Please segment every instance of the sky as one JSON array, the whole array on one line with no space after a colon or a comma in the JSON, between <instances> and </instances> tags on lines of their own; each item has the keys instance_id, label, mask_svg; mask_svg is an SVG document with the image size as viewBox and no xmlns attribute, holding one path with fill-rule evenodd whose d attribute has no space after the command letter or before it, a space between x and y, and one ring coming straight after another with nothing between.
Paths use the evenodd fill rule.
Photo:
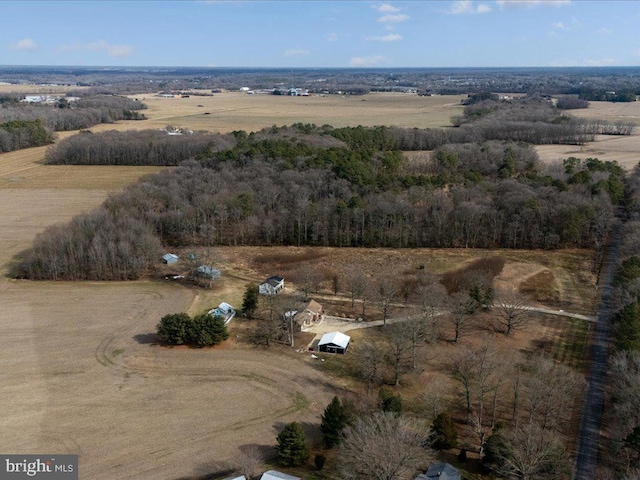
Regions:
<instances>
[{"instance_id":1,"label":"sky","mask_svg":"<svg viewBox=\"0 0 640 480\"><path fill-rule=\"evenodd\" d=\"M476 67L634 66L640 66L640 1L539 0L387 1L352 0L326 1L191 0L23 1L0 0L0 65L147 66L333 68Z\"/></svg>"}]
</instances>

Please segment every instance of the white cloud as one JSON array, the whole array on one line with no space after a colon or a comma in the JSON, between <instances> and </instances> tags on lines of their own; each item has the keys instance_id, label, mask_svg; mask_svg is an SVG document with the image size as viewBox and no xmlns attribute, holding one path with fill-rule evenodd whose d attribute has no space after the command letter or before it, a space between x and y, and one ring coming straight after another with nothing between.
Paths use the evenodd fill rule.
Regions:
<instances>
[{"instance_id":1,"label":"white cloud","mask_svg":"<svg viewBox=\"0 0 640 480\"><path fill-rule=\"evenodd\" d=\"M395 13L400 11L399 8L393 6L393 5L386 3L378 5L374 5L371 7L381 13Z\"/></svg>"},{"instance_id":2,"label":"white cloud","mask_svg":"<svg viewBox=\"0 0 640 480\"><path fill-rule=\"evenodd\" d=\"M372 41L390 42L402 40L402 36L400 34L394 33L396 34L393 33L382 36L376 36L368 37L365 39Z\"/></svg>"},{"instance_id":3,"label":"white cloud","mask_svg":"<svg viewBox=\"0 0 640 480\"><path fill-rule=\"evenodd\" d=\"M459 1L454 1L451 7L447 12L448 14L455 15L473 13L473 6L471 0L457 0Z\"/></svg>"},{"instance_id":4,"label":"white cloud","mask_svg":"<svg viewBox=\"0 0 640 480\"><path fill-rule=\"evenodd\" d=\"M10 48L13 50L31 52L35 52L39 50L39 45L34 41L30 38L26 38L18 41L10 45Z\"/></svg>"},{"instance_id":5,"label":"white cloud","mask_svg":"<svg viewBox=\"0 0 640 480\"><path fill-rule=\"evenodd\" d=\"M338 34L334 32L330 32L332 33L328 33L326 37L326 40L330 42L334 42L338 40Z\"/></svg>"},{"instance_id":6,"label":"white cloud","mask_svg":"<svg viewBox=\"0 0 640 480\"><path fill-rule=\"evenodd\" d=\"M585 60L584 63L587 66L609 66L614 64L616 60L609 58L605 58L603 59L593 59Z\"/></svg>"},{"instance_id":7,"label":"white cloud","mask_svg":"<svg viewBox=\"0 0 640 480\"><path fill-rule=\"evenodd\" d=\"M597 30L597 32L598 34L603 35L608 35L612 33L612 30L606 27L602 27Z\"/></svg>"},{"instance_id":8,"label":"white cloud","mask_svg":"<svg viewBox=\"0 0 640 480\"><path fill-rule=\"evenodd\" d=\"M398 23L403 22L411 18L407 15L399 13L393 13L391 14L387 14L382 16L377 19L378 22L383 23Z\"/></svg>"},{"instance_id":9,"label":"white cloud","mask_svg":"<svg viewBox=\"0 0 640 480\"><path fill-rule=\"evenodd\" d=\"M133 53L133 47L129 45L107 45L106 48L107 54L112 57L127 57Z\"/></svg>"},{"instance_id":10,"label":"white cloud","mask_svg":"<svg viewBox=\"0 0 640 480\"><path fill-rule=\"evenodd\" d=\"M472 14L482 14L487 13L491 11L491 7L486 4L479 4L476 8L471 0L457 0L452 3L450 9L444 12L449 15Z\"/></svg>"},{"instance_id":11,"label":"white cloud","mask_svg":"<svg viewBox=\"0 0 640 480\"><path fill-rule=\"evenodd\" d=\"M288 49L290 50L285 50L283 53L284 56L299 56L308 55L310 52L308 50L302 49Z\"/></svg>"},{"instance_id":12,"label":"white cloud","mask_svg":"<svg viewBox=\"0 0 640 480\"><path fill-rule=\"evenodd\" d=\"M568 5L573 3L572 0L497 0L497 4L501 7L531 7L540 5L543 6L547 6L560 7L564 5Z\"/></svg>"},{"instance_id":13,"label":"white cloud","mask_svg":"<svg viewBox=\"0 0 640 480\"><path fill-rule=\"evenodd\" d=\"M557 22L553 24L553 28L558 29L564 29L565 27L563 23L561 22Z\"/></svg>"},{"instance_id":14,"label":"white cloud","mask_svg":"<svg viewBox=\"0 0 640 480\"><path fill-rule=\"evenodd\" d=\"M381 55L374 55L376 56L357 57L353 57L350 61L350 67L372 67L377 65L385 59L385 57Z\"/></svg>"},{"instance_id":15,"label":"white cloud","mask_svg":"<svg viewBox=\"0 0 640 480\"><path fill-rule=\"evenodd\" d=\"M105 52L108 56L115 57L125 57L131 55L135 49L129 45L113 45L103 40L95 42L69 44L56 48L58 53L76 52L80 51L99 52Z\"/></svg>"}]
</instances>

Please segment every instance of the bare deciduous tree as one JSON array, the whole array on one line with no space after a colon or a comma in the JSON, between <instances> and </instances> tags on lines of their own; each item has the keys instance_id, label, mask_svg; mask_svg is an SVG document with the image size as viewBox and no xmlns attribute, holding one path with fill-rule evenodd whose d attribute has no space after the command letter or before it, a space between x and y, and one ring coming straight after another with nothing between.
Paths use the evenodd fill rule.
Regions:
<instances>
[{"instance_id":1,"label":"bare deciduous tree","mask_svg":"<svg viewBox=\"0 0 640 480\"><path fill-rule=\"evenodd\" d=\"M473 313L472 304L472 299L465 293L460 292L451 295L451 299L452 311L451 318L454 328L454 337L452 341L456 343L459 339L469 328Z\"/></svg>"},{"instance_id":2,"label":"bare deciduous tree","mask_svg":"<svg viewBox=\"0 0 640 480\"><path fill-rule=\"evenodd\" d=\"M511 292L500 296L493 304L497 312L497 320L503 329L504 335L510 335L513 330L524 328L529 320L529 311L523 299L515 293Z\"/></svg>"},{"instance_id":3,"label":"bare deciduous tree","mask_svg":"<svg viewBox=\"0 0 640 480\"><path fill-rule=\"evenodd\" d=\"M571 469L564 446L556 433L550 430L544 429L535 424L530 424L514 430L506 438L507 448L499 454L500 466L497 472L506 476L523 480L544 479L569 479Z\"/></svg>"},{"instance_id":4,"label":"bare deciduous tree","mask_svg":"<svg viewBox=\"0 0 640 480\"><path fill-rule=\"evenodd\" d=\"M423 446L424 434L417 430L412 423L402 417L389 413L378 412L371 416L358 419L354 426L347 428L344 442L340 452L340 462L343 478L347 479L370 480L392 480L410 478L419 466L429 462L430 455Z\"/></svg>"},{"instance_id":5,"label":"bare deciduous tree","mask_svg":"<svg viewBox=\"0 0 640 480\"><path fill-rule=\"evenodd\" d=\"M375 292L375 297L381 313L383 321L383 325L386 326L386 322L392 310L394 301L395 301L400 290L397 284L387 278L388 279L383 279L376 285Z\"/></svg>"},{"instance_id":6,"label":"bare deciduous tree","mask_svg":"<svg viewBox=\"0 0 640 480\"><path fill-rule=\"evenodd\" d=\"M238 471L248 479L253 478L260 470L265 461L264 456L257 445L250 445L243 447L241 447L240 452L236 460L236 467Z\"/></svg>"},{"instance_id":7,"label":"bare deciduous tree","mask_svg":"<svg viewBox=\"0 0 640 480\"><path fill-rule=\"evenodd\" d=\"M355 357L356 371L358 375L367 385L367 396L369 396L371 391L371 387L379 382L382 376L382 365L384 361L385 352L384 348L377 344L372 342L362 342L357 345L355 351Z\"/></svg>"}]
</instances>

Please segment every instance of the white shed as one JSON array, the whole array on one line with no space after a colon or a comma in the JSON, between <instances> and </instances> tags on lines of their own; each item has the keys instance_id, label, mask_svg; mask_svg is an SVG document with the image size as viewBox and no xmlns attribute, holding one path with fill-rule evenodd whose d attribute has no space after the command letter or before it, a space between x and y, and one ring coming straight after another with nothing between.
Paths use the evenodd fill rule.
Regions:
<instances>
[{"instance_id":1,"label":"white shed","mask_svg":"<svg viewBox=\"0 0 640 480\"><path fill-rule=\"evenodd\" d=\"M347 350L350 342L350 337L340 332L333 332L324 334L318 344L318 348L320 352L345 354Z\"/></svg>"},{"instance_id":2,"label":"white shed","mask_svg":"<svg viewBox=\"0 0 640 480\"><path fill-rule=\"evenodd\" d=\"M280 472L273 470L265 471L259 480L303 480L299 477L297 477Z\"/></svg>"},{"instance_id":3,"label":"white shed","mask_svg":"<svg viewBox=\"0 0 640 480\"><path fill-rule=\"evenodd\" d=\"M166 253L168 254L163 255L162 259L165 264L173 264L177 262L179 258L177 255L170 253Z\"/></svg>"}]
</instances>

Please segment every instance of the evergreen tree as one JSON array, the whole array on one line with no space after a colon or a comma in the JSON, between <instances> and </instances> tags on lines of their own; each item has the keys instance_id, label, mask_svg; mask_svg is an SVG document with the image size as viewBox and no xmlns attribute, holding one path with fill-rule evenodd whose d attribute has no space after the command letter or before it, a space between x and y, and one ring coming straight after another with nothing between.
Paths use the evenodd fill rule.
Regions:
<instances>
[{"instance_id":1,"label":"evergreen tree","mask_svg":"<svg viewBox=\"0 0 640 480\"><path fill-rule=\"evenodd\" d=\"M431 430L433 439L432 446L436 449L449 449L457 447L457 433L453 419L445 413L442 413L437 416L434 421Z\"/></svg>"},{"instance_id":2,"label":"evergreen tree","mask_svg":"<svg viewBox=\"0 0 640 480\"><path fill-rule=\"evenodd\" d=\"M301 465L309 458L309 452L306 443L306 437L301 425L297 422L293 422L286 425L282 432L277 436L277 445L276 450L278 455L278 459L281 465L288 467Z\"/></svg>"},{"instance_id":3,"label":"evergreen tree","mask_svg":"<svg viewBox=\"0 0 640 480\"><path fill-rule=\"evenodd\" d=\"M329 448L339 445L343 438L344 429L353 422L353 405L349 402L345 401L341 402L337 395L325 409L323 415L320 429L324 435L325 445Z\"/></svg>"},{"instance_id":4,"label":"evergreen tree","mask_svg":"<svg viewBox=\"0 0 640 480\"><path fill-rule=\"evenodd\" d=\"M395 394L387 389L384 388L379 391L379 406L383 412L387 412L398 415L402 413L403 406L402 401L400 394Z\"/></svg>"},{"instance_id":5,"label":"evergreen tree","mask_svg":"<svg viewBox=\"0 0 640 480\"><path fill-rule=\"evenodd\" d=\"M185 313L180 313L176 314L170 314L163 317L157 327L157 336L160 342L176 345L181 345L189 342L189 332L188 332L191 322L191 318Z\"/></svg>"},{"instance_id":6,"label":"evergreen tree","mask_svg":"<svg viewBox=\"0 0 640 480\"><path fill-rule=\"evenodd\" d=\"M257 285L249 284L246 288L243 298L242 309L243 313L247 318L251 318L258 307L259 289Z\"/></svg>"},{"instance_id":7,"label":"evergreen tree","mask_svg":"<svg viewBox=\"0 0 640 480\"><path fill-rule=\"evenodd\" d=\"M213 316L205 313L193 318L195 338L193 338L191 343L195 343L199 346L210 346L218 344L227 339L229 335L223 318L219 316Z\"/></svg>"}]
</instances>

